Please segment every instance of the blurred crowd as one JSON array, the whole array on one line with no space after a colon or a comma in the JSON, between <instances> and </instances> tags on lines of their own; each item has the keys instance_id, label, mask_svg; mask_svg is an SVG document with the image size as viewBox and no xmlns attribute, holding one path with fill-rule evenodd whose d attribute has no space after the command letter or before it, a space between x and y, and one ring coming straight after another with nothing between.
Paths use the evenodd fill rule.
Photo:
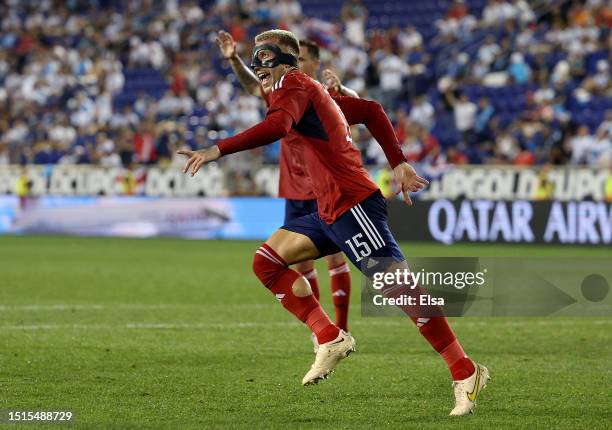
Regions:
<instances>
[{"instance_id":1,"label":"blurred crowd","mask_svg":"<svg viewBox=\"0 0 612 430\"><path fill-rule=\"evenodd\" d=\"M612 166L612 83L610 79L612 8L606 0L565 1L555 0L538 9L525 0L490 0L481 8L472 8L469 1L438 2L443 11L432 32L424 32L410 23L373 28L368 23L370 1L346 0L335 22L303 15L302 5L296 0L151 1L7 0L0 5L0 164L92 164L111 167L179 163L173 152L184 145L200 149L256 123L266 114L262 102L244 93L214 43L218 29L226 29L238 43L238 52L248 62L254 34L276 26L317 41L324 48L322 62L336 70L345 85L365 97L380 101L392 118L406 156L432 174L450 164L483 163L535 165L546 164ZM223 160L233 171L252 172L257 166L278 162L279 143ZM366 131L355 129L355 140L367 164L385 164L384 155ZM248 173L241 180L250 181Z\"/></svg>"}]
</instances>

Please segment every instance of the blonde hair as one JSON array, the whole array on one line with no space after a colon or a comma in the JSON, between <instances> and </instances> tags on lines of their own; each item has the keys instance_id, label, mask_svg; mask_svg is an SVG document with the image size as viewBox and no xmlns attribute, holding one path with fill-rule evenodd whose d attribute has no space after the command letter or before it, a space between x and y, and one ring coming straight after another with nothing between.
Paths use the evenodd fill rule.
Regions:
<instances>
[{"instance_id":1,"label":"blonde hair","mask_svg":"<svg viewBox=\"0 0 612 430\"><path fill-rule=\"evenodd\" d=\"M276 39L279 44L285 47L289 50L289 53L298 56L300 47L298 39L292 32L280 29L272 29L259 34L255 38L255 42L260 42L272 39Z\"/></svg>"}]
</instances>

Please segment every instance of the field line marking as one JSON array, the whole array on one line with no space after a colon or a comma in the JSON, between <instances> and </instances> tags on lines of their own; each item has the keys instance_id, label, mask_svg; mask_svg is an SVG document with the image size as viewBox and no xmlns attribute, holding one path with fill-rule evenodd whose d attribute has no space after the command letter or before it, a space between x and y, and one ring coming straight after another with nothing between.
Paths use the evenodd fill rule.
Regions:
<instances>
[{"instance_id":1,"label":"field line marking","mask_svg":"<svg viewBox=\"0 0 612 430\"><path fill-rule=\"evenodd\" d=\"M73 329L88 330L106 330L125 329L160 330L185 329L189 330L200 329L228 329L255 328L275 326L280 327L298 327L302 325L297 322L287 321L285 322L254 322L220 323L151 323L131 322L123 324L44 324L4 325L0 326L0 330L19 330L28 331ZM572 321L551 319L547 321L507 321L500 325L505 327L530 325L549 326L574 326L578 324L585 325L612 325L612 319ZM411 329L413 325L403 321L363 320L352 321L352 325L363 326L384 326L393 327L406 326ZM472 327L486 325L486 322L464 321L459 325Z\"/></svg>"},{"instance_id":2,"label":"field line marking","mask_svg":"<svg viewBox=\"0 0 612 430\"><path fill-rule=\"evenodd\" d=\"M201 304L132 304L126 303L88 304L32 304L10 305L0 305L0 312L15 311L61 311L84 310L107 310L114 309L139 310L137 309L148 310L177 309L186 309L190 308L197 309L215 307L240 308L250 308L257 309L259 308L278 307L278 303L272 302L268 304Z\"/></svg>"}]
</instances>

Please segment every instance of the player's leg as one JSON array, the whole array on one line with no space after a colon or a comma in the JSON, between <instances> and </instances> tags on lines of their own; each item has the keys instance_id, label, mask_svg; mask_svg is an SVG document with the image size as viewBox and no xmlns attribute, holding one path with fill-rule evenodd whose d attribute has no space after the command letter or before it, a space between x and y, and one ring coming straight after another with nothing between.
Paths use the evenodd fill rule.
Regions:
<instances>
[{"instance_id":1,"label":"player's leg","mask_svg":"<svg viewBox=\"0 0 612 430\"><path fill-rule=\"evenodd\" d=\"M339 251L335 244L323 232L317 214L311 214L294 220L275 233L257 251L254 267L256 274L290 312L308 325L319 341L319 347L313 364L302 380L303 385L314 384L330 375L340 360L347 357L355 348L355 341L350 335L333 325L313 295L307 280L296 271L289 269L289 264L293 264L322 255L332 254Z\"/></svg>"},{"instance_id":2,"label":"player's leg","mask_svg":"<svg viewBox=\"0 0 612 430\"><path fill-rule=\"evenodd\" d=\"M294 265L293 268L301 274L308 280L312 290L314 296L318 301L320 298L320 293L317 276L317 272L315 266L314 260L306 260L308 261L301 262Z\"/></svg>"},{"instance_id":3,"label":"player's leg","mask_svg":"<svg viewBox=\"0 0 612 430\"><path fill-rule=\"evenodd\" d=\"M311 240L304 235L281 229L271 236L256 252L253 262L253 270L262 283L273 293L285 308L308 326L317 337L319 343L326 343L336 338L340 331L330 320L312 293L309 282L298 272L289 268L289 265L312 259L320 254Z\"/></svg>"},{"instance_id":4,"label":"player's leg","mask_svg":"<svg viewBox=\"0 0 612 430\"><path fill-rule=\"evenodd\" d=\"M329 226L327 233L359 269L367 275L371 275L371 271L408 268L406 261L388 227L387 221L386 202L381 194L377 192L345 213ZM476 365L465 353L455 334L451 328L445 316L440 312L433 316L426 315L417 308L402 308L416 325L421 334L442 357L448 366L456 387L461 387L462 392L455 390L456 406L451 415L464 415L470 412L473 408L475 398L488 379L488 371L484 366ZM367 268L361 266L368 258L372 258L371 262L389 260L394 262L391 266L379 269L375 266ZM469 390L462 389L469 386Z\"/></svg>"},{"instance_id":5,"label":"player's leg","mask_svg":"<svg viewBox=\"0 0 612 430\"><path fill-rule=\"evenodd\" d=\"M336 324L339 328L348 332L348 317L350 298L351 288L350 269L343 253L337 253L332 255L327 256L326 260L330 277L331 288L333 304L335 308Z\"/></svg>"},{"instance_id":6,"label":"player's leg","mask_svg":"<svg viewBox=\"0 0 612 430\"><path fill-rule=\"evenodd\" d=\"M285 199L285 210L284 225L288 224L296 219L317 211L316 200L299 200ZM313 293L316 299L319 300L320 294L314 260L308 260L295 264L293 268L304 276L309 282Z\"/></svg>"}]
</instances>

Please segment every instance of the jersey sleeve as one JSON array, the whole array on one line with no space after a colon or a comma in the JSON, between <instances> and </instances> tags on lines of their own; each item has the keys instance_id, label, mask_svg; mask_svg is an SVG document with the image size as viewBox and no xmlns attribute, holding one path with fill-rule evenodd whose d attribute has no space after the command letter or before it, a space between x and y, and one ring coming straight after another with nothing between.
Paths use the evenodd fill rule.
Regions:
<instances>
[{"instance_id":1,"label":"jersey sleeve","mask_svg":"<svg viewBox=\"0 0 612 430\"><path fill-rule=\"evenodd\" d=\"M287 112L279 110L267 115L268 116L262 122L234 136L218 141L217 145L222 156L250 149L252 149L272 143L284 137L290 131L292 124L292 118Z\"/></svg>"},{"instance_id":2,"label":"jersey sleeve","mask_svg":"<svg viewBox=\"0 0 612 430\"><path fill-rule=\"evenodd\" d=\"M274 85L272 90L268 97L269 105L268 115L276 111L282 110L289 114L293 120L294 125L298 123L310 105L310 99L307 91L303 83L296 77L290 74L286 74Z\"/></svg>"},{"instance_id":3,"label":"jersey sleeve","mask_svg":"<svg viewBox=\"0 0 612 430\"><path fill-rule=\"evenodd\" d=\"M400 144L394 130L393 126L381 105L376 102L368 100L349 97L339 96L333 98L342 111L350 125L361 124L365 125L384 151L386 157L391 167L394 168L406 160L401 150Z\"/></svg>"}]
</instances>

